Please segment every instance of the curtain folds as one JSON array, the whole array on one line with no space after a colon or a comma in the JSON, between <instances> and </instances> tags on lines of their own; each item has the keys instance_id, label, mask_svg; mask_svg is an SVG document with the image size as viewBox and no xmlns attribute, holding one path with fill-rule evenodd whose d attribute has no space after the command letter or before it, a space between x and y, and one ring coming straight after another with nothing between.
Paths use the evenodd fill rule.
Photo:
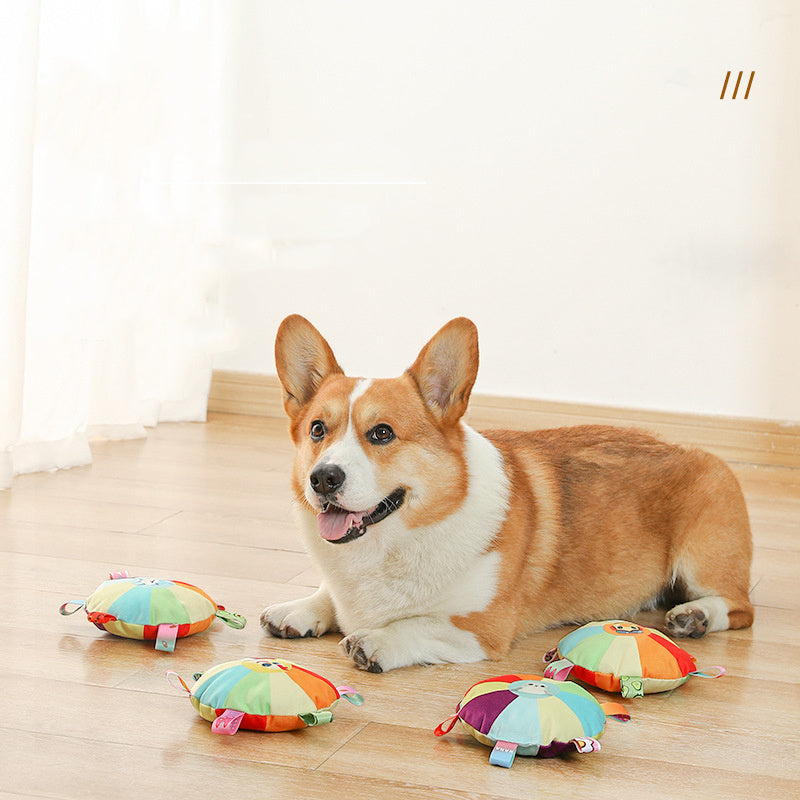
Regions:
<instances>
[{"instance_id":1,"label":"curtain folds","mask_svg":"<svg viewBox=\"0 0 800 800\"><path fill-rule=\"evenodd\" d=\"M223 207L217 178L221 151L221 79L224 56L224 3L129 2L26 0L2 4L0 19L0 171L5 189L0 195L0 488L10 486L15 474L89 463L91 436L122 438L144 435L145 428L163 420L204 420L213 356L223 340L215 303L219 274L213 242L218 239Z\"/></svg>"}]
</instances>

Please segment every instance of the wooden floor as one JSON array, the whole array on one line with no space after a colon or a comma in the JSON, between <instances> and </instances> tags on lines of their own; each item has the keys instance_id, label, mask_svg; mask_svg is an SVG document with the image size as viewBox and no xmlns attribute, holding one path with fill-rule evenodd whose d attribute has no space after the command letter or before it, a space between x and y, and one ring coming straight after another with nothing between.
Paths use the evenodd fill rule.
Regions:
<instances>
[{"instance_id":1,"label":"wooden floor","mask_svg":"<svg viewBox=\"0 0 800 800\"><path fill-rule=\"evenodd\" d=\"M94 443L94 465L56 473L21 476L12 491L0 492L0 576L2 580L0 745L0 797L141 798L261 797L266 798L536 798L798 798L800 788L800 469L734 464L750 505L756 547L752 581L757 624L750 630L720 633L685 644L701 666L724 664L728 675L716 680L694 679L673 692L627 701L633 717L629 724L608 721L599 753L544 760L519 757L510 771L488 765L488 749L459 733L436 739L432 729L451 713L464 691L478 679L514 671L539 672L542 655L566 630L537 634L516 647L504 662L409 668L381 675L358 672L343 656L333 635L317 640L283 641L263 637L257 620L264 604L305 595L317 584L317 575L294 533L289 505L288 472L290 449L282 420L214 414L207 424L165 424L149 432L147 440ZM367 701L360 709L341 702L330 725L282 734L243 732L231 737L213 735L182 693L169 686L163 673L170 667L186 678L219 662L250 656L287 658L361 692ZM118 567L135 574L187 580L205 589L217 602L249 618L242 632L216 622L208 632L178 641L174 655L158 653L150 645L101 633L80 613L65 618L57 612L62 602L85 597Z\"/></svg>"}]
</instances>

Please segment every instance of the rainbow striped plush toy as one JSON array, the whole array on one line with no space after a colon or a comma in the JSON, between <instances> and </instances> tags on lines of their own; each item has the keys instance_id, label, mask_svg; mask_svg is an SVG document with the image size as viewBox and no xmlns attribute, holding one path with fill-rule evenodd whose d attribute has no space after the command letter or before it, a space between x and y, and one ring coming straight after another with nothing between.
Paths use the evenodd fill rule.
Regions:
<instances>
[{"instance_id":1,"label":"rainbow striped plush toy","mask_svg":"<svg viewBox=\"0 0 800 800\"><path fill-rule=\"evenodd\" d=\"M177 679L182 687L190 696L191 703L201 716L212 723L212 733L234 735L240 728L265 732L287 731L329 723L333 718L332 710L342 696L354 705L361 705L364 699L350 687L337 687L318 674L285 660L247 658L217 665L202 673L195 674L195 682L191 689L174 671L167 671L168 680L174 687L173 678Z\"/></svg>"},{"instance_id":2,"label":"rainbow striped plush toy","mask_svg":"<svg viewBox=\"0 0 800 800\"><path fill-rule=\"evenodd\" d=\"M471 687L457 706L456 713L439 725L434 732L438 737L447 734L458 721L478 741L493 748L488 761L494 765L510 768L516 755L550 757L571 749L586 753L600 750L598 739L604 728L607 715L625 721L630 717L619 703L600 704L583 688L572 682L561 683L536 675L506 675L481 681Z\"/></svg>"},{"instance_id":3,"label":"rainbow striped plush toy","mask_svg":"<svg viewBox=\"0 0 800 800\"><path fill-rule=\"evenodd\" d=\"M110 579L101 584L85 601L75 600L64 603L59 609L61 614L70 615L85 607L88 620L101 629L122 637L155 641L155 648L165 652L174 652L176 638L181 638L207 629L216 617L235 629L244 628L246 623L244 617L227 611L198 587L180 581L141 577L129 577L126 572L111 573Z\"/></svg>"},{"instance_id":4,"label":"rainbow striped plush toy","mask_svg":"<svg viewBox=\"0 0 800 800\"><path fill-rule=\"evenodd\" d=\"M556 680L566 680L569 676L610 692L619 692L623 697L631 698L672 689L684 683L692 676L712 678L725 674L723 667L711 667L705 670L696 670L695 659L665 635L655 629L622 620L611 620L586 624L561 639L557 647L545 654L545 675Z\"/></svg>"}]
</instances>

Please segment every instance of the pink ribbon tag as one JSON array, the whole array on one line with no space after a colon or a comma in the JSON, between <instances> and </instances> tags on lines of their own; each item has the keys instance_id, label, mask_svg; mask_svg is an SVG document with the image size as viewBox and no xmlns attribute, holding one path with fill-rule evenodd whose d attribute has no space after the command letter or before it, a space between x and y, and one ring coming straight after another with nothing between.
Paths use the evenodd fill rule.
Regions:
<instances>
[{"instance_id":1,"label":"pink ribbon tag","mask_svg":"<svg viewBox=\"0 0 800 800\"><path fill-rule=\"evenodd\" d=\"M548 664L543 673L545 677L558 681L565 681L568 677L573 667L573 663L565 659L560 659L558 660L551 660Z\"/></svg>"},{"instance_id":2,"label":"pink ribbon tag","mask_svg":"<svg viewBox=\"0 0 800 800\"><path fill-rule=\"evenodd\" d=\"M212 724L211 728L212 732L216 734L233 735L237 732L244 716L244 712L237 711L230 709L226 709Z\"/></svg>"},{"instance_id":3,"label":"pink ribbon tag","mask_svg":"<svg viewBox=\"0 0 800 800\"><path fill-rule=\"evenodd\" d=\"M155 642L155 649L164 652L174 652L179 625L175 624L165 624L158 625L157 635Z\"/></svg>"},{"instance_id":4,"label":"pink ribbon tag","mask_svg":"<svg viewBox=\"0 0 800 800\"><path fill-rule=\"evenodd\" d=\"M336 689L340 696L344 698L354 705L359 706L364 703L364 698L353 688L347 685L343 685L341 686L337 686Z\"/></svg>"},{"instance_id":5,"label":"pink ribbon tag","mask_svg":"<svg viewBox=\"0 0 800 800\"><path fill-rule=\"evenodd\" d=\"M498 740L495 745L490 755L489 764L506 768L510 768L514 761L518 745L516 743L500 740Z\"/></svg>"}]
</instances>

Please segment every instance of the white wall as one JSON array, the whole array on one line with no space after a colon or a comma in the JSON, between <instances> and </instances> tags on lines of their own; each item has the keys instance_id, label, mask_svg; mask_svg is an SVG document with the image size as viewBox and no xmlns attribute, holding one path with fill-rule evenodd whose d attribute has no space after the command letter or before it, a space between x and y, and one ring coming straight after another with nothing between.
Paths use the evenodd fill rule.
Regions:
<instances>
[{"instance_id":1,"label":"white wall","mask_svg":"<svg viewBox=\"0 0 800 800\"><path fill-rule=\"evenodd\" d=\"M227 272L224 300L237 334L233 349L217 358L216 367L274 374L272 346L275 329L284 315L297 311L309 317L330 340L343 366L353 374L396 375L409 365L430 334L453 315L469 315L481 331L480 392L649 408L800 420L800 226L800 4L791 0L515 2L426 2L242 3L232 31L227 119L230 236L218 251ZM719 100L726 70L756 72L749 99Z\"/></svg>"}]
</instances>

